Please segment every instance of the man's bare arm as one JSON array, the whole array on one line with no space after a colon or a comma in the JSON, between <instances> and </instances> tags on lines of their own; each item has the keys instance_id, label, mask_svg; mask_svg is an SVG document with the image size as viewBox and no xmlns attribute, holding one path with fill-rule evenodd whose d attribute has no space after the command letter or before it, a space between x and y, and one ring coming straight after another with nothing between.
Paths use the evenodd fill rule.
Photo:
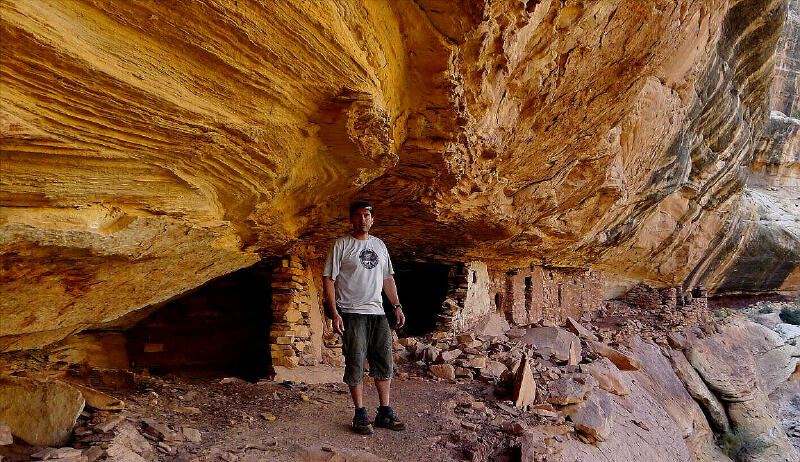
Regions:
<instances>
[{"instance_id":1,"label":"man's bare arm","mask_svg":"<svg viewBox=\"0 0 800 462\"><path fill-rule=\"evenodd\" d=\"M389 275L383 282L383 289L387 297L392 304L395 305L399 304L399 299L395 282L393 276ZM405 317L401 307L396 307L395 310L396 323L395 328L401 328L405 323Z\"/></svg>"},{"instance_id":2,"label":"man's bare arm","mask_svg":"<svg viewBox=\"0 0 800 462\"><path fill-rule=\"evenodd\" d=\"M336 310L335 299L335 288L334 281L329 277L323 275L323 293L325 304L327 309L328 317L332 319L333 330L337 333L343 336L344 328L344 324L341 317Z\"/></svg>"}]
</instances>

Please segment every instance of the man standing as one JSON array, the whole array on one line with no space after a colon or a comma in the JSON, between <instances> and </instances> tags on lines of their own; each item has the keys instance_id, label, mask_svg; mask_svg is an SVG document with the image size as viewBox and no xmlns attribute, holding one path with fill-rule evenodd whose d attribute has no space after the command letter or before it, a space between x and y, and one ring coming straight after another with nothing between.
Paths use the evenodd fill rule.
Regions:
<instances>
[{"instance_id":1,"label":"man standing","mask_svg":"<svg viewBox=\"0 0 800 462\"><path fill-rule=\"evenodd\" d=\"M342 335L345 360L344 382L348 385L355 408L353 428L358 434L373 434L373 424L368 418L366 409L363 405L363 383L365 358L369 361L370 376L374 378L380 402L374 425L395 430L406 430L406 425L395 416L389 404L390 386L393 370L392 333L382 306L382 289L394 307L397 328L403 327L405 321L393 276L393 270L387 247L381 240L368 234L374 219L372 206L365 202L356 202L350 205L350 217L352 232L338 239L329 252L323 274L324 297L335 332Z\"/></svg>"}]
</instances>

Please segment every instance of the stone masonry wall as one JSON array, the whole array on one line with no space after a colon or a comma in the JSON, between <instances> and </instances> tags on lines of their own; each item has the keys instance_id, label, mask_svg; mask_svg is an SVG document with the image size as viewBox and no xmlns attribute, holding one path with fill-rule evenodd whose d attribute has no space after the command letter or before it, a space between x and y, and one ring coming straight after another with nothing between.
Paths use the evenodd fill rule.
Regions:
<instances>
[{"instance_id":1,"label":"stone masonry wall","mask_svg":"<svg viewBox=\"0 0 800 462\"><path fill-rule=\"evenodd\" d=\"M280 262L280 266L274 269L271 280L272 292L272 311L273 321L271 326L269 339L273 366L295 367L302 362L309 363L314 357L314 347L312 343L312 333L311 310L313 305L318 305L318 301L312 300L310 292L314 285L311 274L300 255L285 256Z\"/></svg>"},{"instance_id":2,"label":"stone masonry wall","mask_svg":"<svg viewBox=\"0 0 800 462\"><path fill-rule=\"evenodd\" d=\"M532 266L528 269L518 269L507 272L505 278L505 292L501 298L502 307L497 307L505 312L510 322L520 325L538 323L555 325L564 323L567 317L580 318L581 314L587 311L595 311L602 307L603 283L599 273L593 271Z\"/></svg>"},{"instance_id":3,"label":"stone masonry wall","mask_svg":"<svg viewBox=\"0 0 800 462\"><path fill-rule=\"evenodd\" d=\"M490 279L487 266L484 262L473 261L463 264L457 264L452 267L448 279L449 288L447 297L443 303L442 311L437 320L437 331L443 331L464 332L490 312L492 305L490 297Z\"/></svg>"}]
</instances>

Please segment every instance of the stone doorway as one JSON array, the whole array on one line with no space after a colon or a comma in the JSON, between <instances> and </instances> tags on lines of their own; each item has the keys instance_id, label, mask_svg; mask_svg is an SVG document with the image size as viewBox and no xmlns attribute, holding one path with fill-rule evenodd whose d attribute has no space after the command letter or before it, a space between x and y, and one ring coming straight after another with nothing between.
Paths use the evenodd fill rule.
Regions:
<instances>
[{"instance_id":1,"label":"stone doorway","mask_svg":"<svg viewBox=\"0 0 800 462\"><path fill-rule=\"evenodd\" d=\"M133 369L145 368L152 374L173 373L186 376L235 376L246 380L255 381L266 375L271 364L269 341L271 318L271 290L269 279L271 269L267 264L258 263L212 281L167 303L139 322L125 333L128 353Z\"/></svg>"},{"instance_id":2,"label":"stone doorway","mask_svg":"<svg viewBox=\"0 0 800 462\"><path fill-rule=\"evenodd\" d=\"M437 318L442 309L442 304L448 294L448 277L450 270L450 265L432 262L412 262L399 260L393 263L395 273L394 277L398 288L398 293L406 315L406 326L398 332L398 336L420 336L436 330ZM384 306L389 309L390 305L384 294Z\"/></svg>"}]
</instances>

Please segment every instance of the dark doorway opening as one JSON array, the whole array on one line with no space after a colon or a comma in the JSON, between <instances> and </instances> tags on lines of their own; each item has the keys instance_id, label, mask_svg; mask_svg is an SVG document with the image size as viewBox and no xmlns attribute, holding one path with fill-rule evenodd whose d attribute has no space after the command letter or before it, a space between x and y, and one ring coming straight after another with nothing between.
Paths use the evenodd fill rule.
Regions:
<instances>
[{"instance_id":1,"label":"dark doorway opening","mask_svg":"<svg viewBox=\"0 0 800 462\"><path fill-rule=\"evenodd\" d=\"M448 277L450 269L449 264L397 261L394 265L395 272L394 276L398 289L398 293L406 319L406 325L398 331L398 336L420 336L435 331L437 318L440 312L448 291ZM384 294L384 306L388 311L393 308Z\"/></svg>"},{"instance_id":2,"label":"dark doorway opening","mask_svg":"<svg viewBox=\"0 0 800 462\"><path fill-rule=\"evenodd\" d=\"M134 368L147 368L153 375L172 373L185 376L235 376L246 380L255 381L267 374L270 365L269 334L271 319L271 290L269 281L270 267L262 262L211 281L195 290L169 302L126 332L128 354Z\"/></svg>"}]
</instances>

